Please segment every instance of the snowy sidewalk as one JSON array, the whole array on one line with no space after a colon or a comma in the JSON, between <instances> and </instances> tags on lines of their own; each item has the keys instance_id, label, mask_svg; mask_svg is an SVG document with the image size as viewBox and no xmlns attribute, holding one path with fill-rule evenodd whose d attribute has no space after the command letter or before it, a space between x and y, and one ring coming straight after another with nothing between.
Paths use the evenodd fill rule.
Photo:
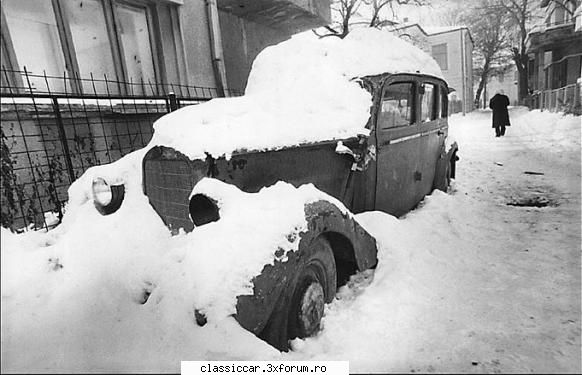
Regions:
<instances>
[{"instance_id":1,"label":"snowy sidewalk","mask_svg":"<svg viewBox=\"0 0 582 375\"><path fill-rule=\"evenodd\" d=\"M122 215L116 220L105 220L91 207L82 212L86 221L68 223L71 228L16 236L2 230L2 371L88 372L178 372L181 360L350 360L350 372L581 372L581 265L580 118L517 108L510 112L512 123L505 137L495 139L489 111L450 117L450 133L460 145L457 178L450 193L434 192L414 211L400 219L376 211L356 216L380 242L378 268L356 275L325 312L324 329L317 337L293 342L294 351L282 354L240 327L232 317L200 327L195 324L189 290L196 287L191 274L193 267L188 261L192 249L176 249L176 242L147 203L131 215L131 224ZM156 288L147 304L140 303L145 288Z\"/></svg>"},{"instance_id":2,"label":"snowy sidewalk","mask_svg":"<svg viewBox=\"0 0 582 375\"><path fill-rule=\"evenodd\" d=\"M490 112L475 112L464 117L456 115L451 119L451 133L460 144L457 180L451 195L436 193L426 199L424 206L399 221L380 213L364 214L360 216L382 243L383 253L373 281L355 300L349 298L335 303L326 319L324 333L300 348L293 358L305 357L349 359L351 371L408 372L581 372L580 331L580 224L580 118L515 109L510 113L513 123L504 138L494 138ZM542 208L509 205L536 203L549 205Z\"/></svg>"}]
</instances>

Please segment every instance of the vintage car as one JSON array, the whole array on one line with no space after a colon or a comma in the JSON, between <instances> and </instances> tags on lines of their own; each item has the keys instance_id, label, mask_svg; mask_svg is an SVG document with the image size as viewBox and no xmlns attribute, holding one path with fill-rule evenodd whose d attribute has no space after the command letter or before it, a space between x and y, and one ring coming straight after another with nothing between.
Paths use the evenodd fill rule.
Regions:
<instances>
[{"instance_id":1,"label":"vintage car","mask_svg":"<svg viewBox=\"0 0 582 375\"><path fill-rule=\"evenodd\" d=\"M368 122L362 125L369 133L340 139L336 138L264 150L237 149L227 156L214 156L209 153L203 158L192 158L174 147L158 144L149 148L142 161L142 188L151 205L172 232L190 232L201 226L220 220L220 208L212 196L191 193L198 182L209 177L237 187L245 192L254 192L283 180L296 186L309 183L338 200L352 213L377 210L397 216L407 213L434 189L446 190L455 174L457 144L446 141L448 131L447 84L442 78L421 72L390 72L349 78L372 97ZM280 350L289 350L289 339L313 336L319 329L325 304L332 301L337 290L356 272L375 267L377 260L376 242L353 218L331 201L322 200L304 206L308 229L300 235L299 250L291 253L284 261L275 260L253 279L254 294L237 296L236 318L240 325ZM122 203L124 191L122 184L116 185L98 177L93 184L95 206L105 215L115 212ZM198 324L204 324L205 318L197 313ZM193 143L205 141L201 139L190 139Z\"/></svg>"}]
</instances>

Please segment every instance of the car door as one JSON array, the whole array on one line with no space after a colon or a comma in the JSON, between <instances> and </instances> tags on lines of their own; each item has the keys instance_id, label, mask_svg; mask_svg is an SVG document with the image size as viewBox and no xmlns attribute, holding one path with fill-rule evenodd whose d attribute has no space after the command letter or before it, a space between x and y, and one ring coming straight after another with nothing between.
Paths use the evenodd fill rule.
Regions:
<instances>
[{"instance_id":1,"label":"car door","mask_svg":"<svg viewBox=\"0 0 582 375\"><path fill-rule=\"evenodd\" d=\"M419 137L419 128L417 124L417 92L418 88L416 77L404 75L395 75L387 79L382 86L376 119L376 138L377 158L375 208L397 216L404 214L416 205L416 184L418 163Z\"/></svg>"}]
</instances>

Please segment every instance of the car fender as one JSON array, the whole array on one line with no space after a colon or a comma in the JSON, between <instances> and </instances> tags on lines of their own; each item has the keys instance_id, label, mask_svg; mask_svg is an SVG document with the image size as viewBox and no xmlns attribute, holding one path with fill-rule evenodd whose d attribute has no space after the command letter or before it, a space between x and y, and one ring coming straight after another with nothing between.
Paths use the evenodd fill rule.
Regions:
<instances>
[{"instance_id":1,"label":"car fender","mask_svg":"<svg viewBox=\"0 0 582 375\"><path fill-rule=\"evenodd\" d=\"M433 185L433 189L438 189L443 191L447 190L449 182L448 179L451 178L455 178L455 164L458 159L457 155L458 149L458 145L455 141L447 147L444 143L439 157L437 161L435 171L435 176Z\"/></svg>"},{"instance_id":2,"label":"car fender","mask_svg":"<svg viewBox=\"0 0 582 375\"><path fill-rule=\"evenodd\" d=\"M291 287L297 271L303 261L303 254L315 239L322 236L330 240L335 257L346 255L341 253L353 248L353 255L358 270L364 270L375 266L377 262L377 251L375 239L358 224L351 213L346 210L342 211L336 204L324 200L320 200L305 205L305 218L307 222L307 230L299 234L298 250L289 252L280 261L276 250L275 253L276 259L273 264L265 265L261 273L253 278L253 295L241 295L237 297L236 314L235 318L244 328L257 335L265 328L278 302L286 288Z\"/></svg>"}]
</instances>

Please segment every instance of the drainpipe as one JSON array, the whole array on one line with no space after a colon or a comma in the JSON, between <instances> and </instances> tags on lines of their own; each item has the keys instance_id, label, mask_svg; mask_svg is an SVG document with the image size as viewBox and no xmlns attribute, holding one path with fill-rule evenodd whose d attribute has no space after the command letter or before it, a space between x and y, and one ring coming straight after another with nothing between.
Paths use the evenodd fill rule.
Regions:
<instances>
[{"instance_id":1,"label":"drainpipe","mask_svg":"<svg viewBox=\"0 0 582 375\"><path fill-rule=\"evenodd\" d=\"M206 0L205 4L207 9L209 31L211 47L212 60L215 78L219 94L225 97L229 96L228 84L227 82L223 51L222 40L218 14L218 10L216 0Z\"/></svg>"}]
</instances>

